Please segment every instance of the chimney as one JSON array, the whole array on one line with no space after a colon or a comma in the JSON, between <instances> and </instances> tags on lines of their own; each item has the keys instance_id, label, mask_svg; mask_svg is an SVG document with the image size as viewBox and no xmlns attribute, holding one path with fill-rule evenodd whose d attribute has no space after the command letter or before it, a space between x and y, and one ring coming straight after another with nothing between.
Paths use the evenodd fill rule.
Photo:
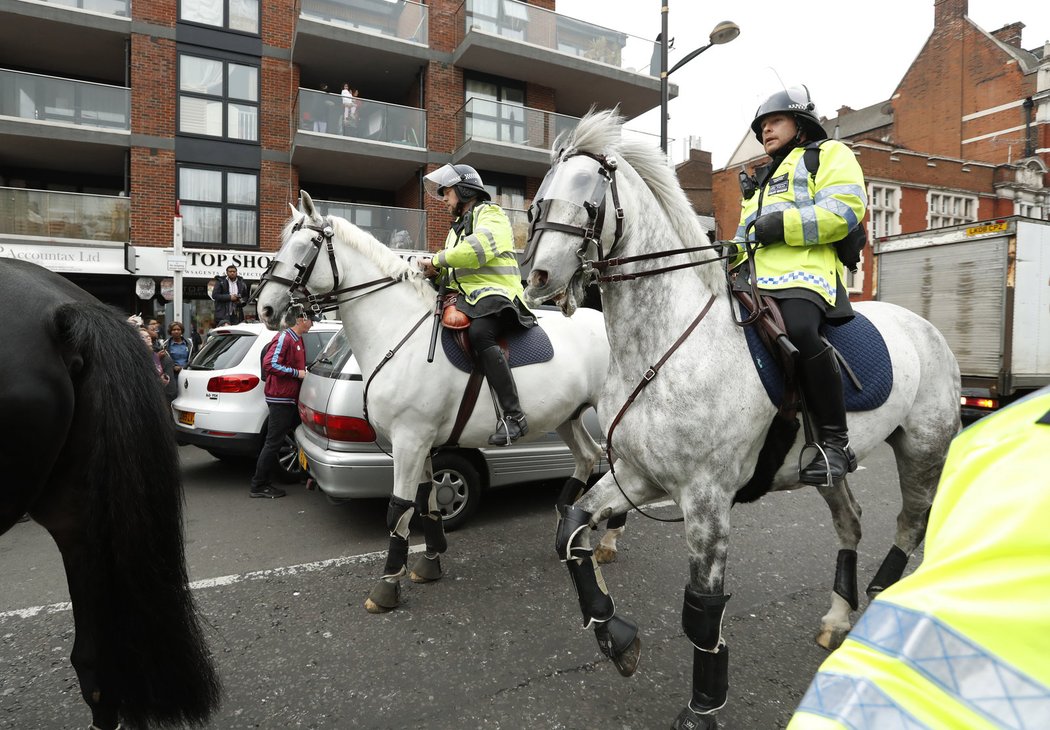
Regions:
<instances>
[{"instance_id":1,"label":"chimney","mask_svg":"<svg viewBox=\"0 0 1050 730\"><path fill-rule=\"evenodd\" d=\"M1017 48L1021 48L1022 36L1022 31L1025 26L1023 22L1014 22L990 33L999 41Z\"/></svg>"},{"instance_id":2,"label":"chimney","mask_svg":"<svg viewBox=\"0 0 1050 730\"><path fill-rule=\"evenodd\" d=\"M935 12L935 20L934 27L937 29L961 20L962 18L968 14L968 0L934 0Z\"/></svg>"},{"instance_id":3,"label":"chimney","mask_svg":"<svg viewBox=\"0 0 1050 730\"><path fill-rule=\"evenodd\" d=\"M842 105L837 111L837 115L840 117L855 111L847 105Z\"/></svg>"}]
</instances>

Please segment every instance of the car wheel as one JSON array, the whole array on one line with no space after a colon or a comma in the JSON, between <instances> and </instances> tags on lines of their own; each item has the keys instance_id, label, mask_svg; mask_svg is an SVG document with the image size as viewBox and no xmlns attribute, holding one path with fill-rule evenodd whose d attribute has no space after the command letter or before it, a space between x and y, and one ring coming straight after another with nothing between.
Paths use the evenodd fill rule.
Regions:
<instances>
[{"instance_id":1,"label":"car wheel","mask_svg":"<svg viewBox=\"0 0 1050 730\"><path fill-rule=\"evenodd\" d=\"M299 448L293 432L286 435L278 454L279 477L282 481L295 482L304 479L305 475L298 458Z\"/></svg>"},{"instance_id":2,"label":"car wheel","mask_svg":"<svg viewBox=\"0 0 1050 730\"><path fill-rule=\"evenodd\" d=\"M438 508L442 514L444 528L448 531L452 531L464 525L476 511L481 499L481 481L476 468L465 458L457 454L445 453L433 457L433 488Z\"/></svg>"}]
</instances>

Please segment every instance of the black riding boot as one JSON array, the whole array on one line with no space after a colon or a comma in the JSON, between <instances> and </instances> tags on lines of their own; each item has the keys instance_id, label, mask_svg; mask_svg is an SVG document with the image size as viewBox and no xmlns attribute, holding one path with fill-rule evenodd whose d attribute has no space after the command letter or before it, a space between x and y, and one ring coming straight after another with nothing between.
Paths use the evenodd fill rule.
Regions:
<instances>
[{"instance_id":1,"label":"black riding boot","mask_svg":"<svg viewBox=\"0 0 1050 730\"><path fill-rule=\"evenodd\" d=\"M799 478L802 483L817 486L828 484L828 470L830 466L831 482L839 480L857 468L856 456L850 447L846 421L846 413L839 366L833 349L829 346L817 355L802 362L799 371L799 381L805 397L805 404L812 418L816 438L824 450L826 457L818 453L808 466L801 470Z\"/></svg>"},{"instance_id":2,"label":"black riding boot","mask_svg":"<svg viewBox=\"0 0 1050 730\"><path fill-rule=\"evenodd\" d=\"M496 345L488 348L480 353L482 366L489 383L496 393L503 416L496 430L488 439L489 444L503 446L508 445L527 433L528 427L525 416L521 409L513 375L500 347Z\"/></svg>"}]
</instances>

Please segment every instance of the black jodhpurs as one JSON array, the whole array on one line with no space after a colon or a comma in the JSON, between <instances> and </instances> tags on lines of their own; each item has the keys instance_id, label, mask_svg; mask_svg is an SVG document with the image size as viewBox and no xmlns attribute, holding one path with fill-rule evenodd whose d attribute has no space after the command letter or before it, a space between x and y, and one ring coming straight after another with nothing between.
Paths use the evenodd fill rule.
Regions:
<instances>
[{"instance_id":1,"label":"black jodhpurs","mask_svg":"<svg viewBox=\"0 0 1050 730\"><path fill-rule=\"evenodd\" d=\"M824 320L824 312L819 306L805 299L790 298L778 300L786 327L788 337L798 350L800 359L804 361L815 356L824 350L825 346L820 337L819 329Z\"/></svg>"},{"instance_id":2,"label":"black jodhpurs","mask_svg":"<svg viewBox=\"0 0 1050 730\"><path fill-rule=\"evenodd\" d=\"M515 320L516 316L513 310L505 309L489 315L473 318L468 333L474 352L480 353L489 348L498 344L498 337L505 332L512 324L508 319Z\"/></svg>"}]
</instances>

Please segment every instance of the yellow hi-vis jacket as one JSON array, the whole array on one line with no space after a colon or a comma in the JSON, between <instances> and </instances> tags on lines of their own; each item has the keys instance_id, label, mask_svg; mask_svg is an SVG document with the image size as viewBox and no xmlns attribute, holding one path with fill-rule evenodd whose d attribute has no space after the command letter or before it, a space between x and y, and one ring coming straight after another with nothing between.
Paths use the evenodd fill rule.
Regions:
<instances>
[{"instance_id":1,"label":"yellow hi-vis jacket","mask_svg":"<svg viewBox=\"0 0 1050 730\"><path fill-rule=\"evenodd\" d=\"M755 241L754 227L748 228L757 216L780 211L784 212L784 242L761 245L755 252L757 286L762 289L774 290L804 287L819 294L830 304L836 303L837 279L844 279L844 268L833 245L863 220L867 203L863 173L852 150L834 139L820 143L819 164L814 177L804 163L804 146L794 148L768 177L762 189L743 202L741 217L733 242ZM730 265L734 267L746 261L742 246L738 245L739 255ZM760 196L763 207L758 211Z\"/></svg>"},{"instance_id":2,"label":"yellow hi-vis jacket","mask_svg":"<svg viewBox=\"0 0 1050 730\"><path fill-rule=\"evenodd\" d=\"M463 227L459 233L454 226L447 235L443 249L433 257L432 263L445 277L450 288L458 290L472 306L485 296L500 294L511 300L524 300L520 269L513 248L513 236L509 219L499 205L479 200L466 214L472 217L470 226Z\"/></svg>"},{"instance_id":3,"label":"yellow hi-vis jacket","mask_svg":"<svg viewBox=\"0 0 1050 730\"><path fill-rule=\"evenodd\" d=\"M1037 729L1050 727L1050 518L1050 391L1049 387L964 430L953 442L930 516L924 560L914 573L883 592L872 602L843 645L822 664L787 730L918 728L981 730L987 728Z\"/></svg>"}]
</instances>

